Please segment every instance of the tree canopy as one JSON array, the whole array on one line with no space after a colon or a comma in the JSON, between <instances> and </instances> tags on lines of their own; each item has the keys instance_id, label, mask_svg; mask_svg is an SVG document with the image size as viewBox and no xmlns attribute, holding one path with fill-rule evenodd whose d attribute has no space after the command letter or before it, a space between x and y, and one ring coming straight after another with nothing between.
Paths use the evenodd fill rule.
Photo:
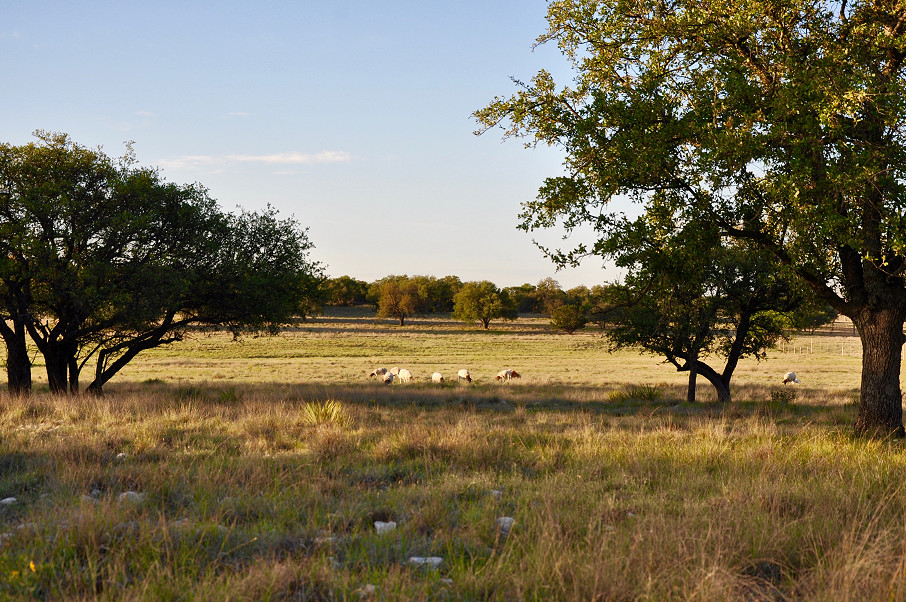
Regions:
<instances>
[{"instance_id":1,"label":"tree canopy","mask_svg":"<svg viewBox=\"0 0 906 602\"><path fill-rule=\"evenodd\" d=\"M280 220L272 209L258 213L224 214L201 186L166 183L155 170L137 166L130 152L115 161L99 150L81 147L64 134L37 133L38 143L0 146L0 250L6 258L0 266L1 292L10 324L1 328L13 366L23 364L15 357L26 331L44 357L51 391L78 391L80 371L92 357L97 363L90 390L98 392L109 379L141 351L180 339L191 325L222 326L235 332L272 332L293 318L320 284L320 267L307 257L312 244L294 219ZM27 390L24 373L12 374L8 367L11 391Z\"/></svg>"},{"instance_id":2,"label":"tree canopy","mask_svg":"<svg viewBox=\"0 0 906 602\"><path fill-rule=\"evenodd\" d=\"M464 283L454 297L454 304L453 319L465 321L479 321L484 329L488 329L491 321L497 319L515 320L518 316L518 310L506 291L499 288L493 283L489 281L473 281Z\"/></svg>"},{"instance_id":3,"label":"tree canopy","mask_svg":"<svg viewBox=\"0 0 906 602\"><path fill-rule=\"evenodd\" d=\"M758 245L809 285L825 303L853 320L864 345L858 433L903 436L900 370L906 303L906 204L904 198L906 83L906 5L871 0L834 2L753 0L720 0L704 3L693 0L559 0L549 3L548 28L538 43L555 43L573 66L574 80L564 87L542 70L510 97L498 98L475 114L484 130L502 124L507 135L564 149L566 174L546 179L536 199L524 204L522 228L591 225L599 235L596 243L549 251L556 260L568 263L588 254L610 255L605 245L631 222L612 206L615 199L628 198L640 204L642 215L665 206L682 223L716 224L723 234Z\"/></svg>"}]
</instances>

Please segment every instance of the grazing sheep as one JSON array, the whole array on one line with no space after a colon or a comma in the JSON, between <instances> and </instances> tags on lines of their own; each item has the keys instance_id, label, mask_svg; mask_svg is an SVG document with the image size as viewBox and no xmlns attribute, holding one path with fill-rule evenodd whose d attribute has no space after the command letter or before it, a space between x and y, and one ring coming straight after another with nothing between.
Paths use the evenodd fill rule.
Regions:
<instances>
[{"instance_id":1,"label":"grazing sheep","mask_svg":"<svg viewBox=\"0 0 906 602\"><path fill-rule=\"evenodd\" d=\"M458 381L466 380L468 382L472 382L472 379L470 373L467 369L460 369L458 372Z\"/></svg>"},{"instance_id":2,"label":"grazing sheep","mask_svg":"<svg viewBox=\"0 0 906 602\"><path fill-rule=\"evenodd\" d=\"M395 376L399 376L398 375L400 371L400 368L396 367L392 367L394 368L389 369L389 372Z\"/></svg>"},{"instance_id":3,"label":"grazing sheep","mask_svg":"<svg viewBox=\"0 0 906 602\"><path fill-rule=\"evenodd\" d=\"M397 376L401 383L408 383L413 382L414 378L410 370L406 369L400 369Z\"/></svg>"},{"instance_id":4,"label":"grazing sheep","mask_svg":"<svg viewBox=\"0 0 906 602\"><path fill-rule=\"evenodd\" d=\"M383 375L382 380L384 384L391 385L393 382L395 378L394 374L387 372L387 373Z\"/></svg>"},{"instance_id":5,"label":"grazing sheep","mask_svg":"<svg viewBox=\"0 0 906 602\"><path fill-rule=\"evenodd\" d=\"M800 384L800 380L797 377L796 372L788 372L784 374L783 384Z\"/></svg>"},{"instance_id":6,"label":"grazing sheep","mask_svg":"<svg viewBox=\"0 0 906 602\"><path fill-rule=\"evenodd\" d=\"M431 376L432 382L435 383L442 383L444 382L444 378L442 374L438 372L434 372Z\"/></svg>"},{"instance_id":7,"label":"grazing sheep","mask_svg":"<svg viewBox=\"0 0 906 602\"><path fill-rule=\"evenodd\" d=\"M502 380L507 382L513 379L521 378L521 375L514 370L510 369L506 369L500 371L495 378L498 381Z\"/></svg>"},{"instance_id":8,"label":"grazing sheep","mask_svg":"<svg viewBox=\"0 0 906 602\"><path fill-rule=\"evenodd\" d=\"M369 377L381 376L381 377L388 373L388 369L383 367L378 367L380 368L376 368L370 373Z\"/></svg>"}]
</instances>

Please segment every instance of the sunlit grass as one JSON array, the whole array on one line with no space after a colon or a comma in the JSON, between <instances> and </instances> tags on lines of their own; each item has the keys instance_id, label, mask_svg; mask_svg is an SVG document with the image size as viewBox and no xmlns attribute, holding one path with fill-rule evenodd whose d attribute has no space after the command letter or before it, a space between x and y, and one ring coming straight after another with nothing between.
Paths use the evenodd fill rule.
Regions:
<instances>
[{"instance_id":1,"label":"sunlit grass","mask_svg":"<svg viewBox=\"0 0 906 602\"><path fill-rule=\"evenodd\" d=\"M236 348L225 338L202 336L148 356L102 397L61 397L38 393L28 400L0 396L0 499L16 497L16 504L0 505L0 599L358 599L577 600L902 599L906 594L906 500L904 443L853 439L858 371L849 376L839 356L776 354L766 363L741 365L732 405L685 404L685 378L646 356L626 352L609 357L597 334L555 335L538 323L510 325L490 334L429 320L388 340L383 324L323 321L316 331L247 341ZM366 376L377 365L410 367L418 376L467 366L476 382L382 386ZM279 371L270 381L255 367L270 345ZM503 367L518 367L524 379L504 385L492 380ZM415 567L407 561L413 556L444 558L438 570ZM794 368L804 381L801 387L780 386L779 375ZM378 535L374 521L396 521L395 531ZM497 518L516 519L508 537L501 536ZM120 500L130 490L144 495L140 504ZM311 373L295 370L308 361Z\"/></svg>"}]
</instances>

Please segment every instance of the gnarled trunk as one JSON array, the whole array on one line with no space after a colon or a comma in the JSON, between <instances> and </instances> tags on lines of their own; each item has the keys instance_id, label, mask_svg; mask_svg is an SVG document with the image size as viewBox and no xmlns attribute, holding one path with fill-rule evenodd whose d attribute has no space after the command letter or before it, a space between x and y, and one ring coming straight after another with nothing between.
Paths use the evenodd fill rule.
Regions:
<instances>
[{"instance_id":1,"label":"gnarled trunk","mask_svg":"<svg viewBox=\"0 0 906 602\"><path fill-rule=\"evenodd\" d=\"M7 348L7 366L8 390L11 395L29 395L32 387L31 370L31 362L28 354L24 326L20 323L14 323L12 329L4 322L0 330Z\"/></svg>"},{"instance_id":2,"label":"gnarled trunk","mask_svg":"<svg viewBox=\"0 0 906 602\"><path fill-rule=\"evenodd\" d=\"M904 342L903 327L906 311L902 308L879 310L864 310L852 319L859 333L863 348L862 371L859 412L856 424L856 433L861 435L886 437L904 437L902 401L900 382L902 347Z\"/></svg>"},{"instance_id":3,"label":"gnarled trunk","mask_svg":"<svg viewBox=\"0 0 906 602\"><path fill-rule=\"evenodd\" d=\"M720 403L729 403L731 400L729 385L729 378L725 379L722 375L717 373L713 368L702 362L696 361L697 372L703 376L714 386L717 393L717 401Z\"/></svg>"}]
</instances>

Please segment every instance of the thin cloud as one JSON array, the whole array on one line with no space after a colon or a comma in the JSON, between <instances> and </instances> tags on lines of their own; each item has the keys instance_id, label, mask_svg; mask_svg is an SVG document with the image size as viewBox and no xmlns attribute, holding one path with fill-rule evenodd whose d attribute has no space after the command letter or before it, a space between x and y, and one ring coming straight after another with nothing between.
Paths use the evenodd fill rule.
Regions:
<instances>
[{"instance_id":1,"label":"thin cloud","mask_svg":"<svg viewBox=\"0 0 906 602\"><path fill-rule=\"evenodd\" d=\"M348 152L341 151L324 151L314 154L307 154L295 152L282 153L266 155L230 155L226 159L239 162L255 162L269 164L294 164L307 165L327 163L348 162L352 159Z\"/></svg>"},{"instance_id":2,"label":"thin cloud","mask_svg":"<svg viewBox=\"0 0 906 602\"><path fill-rule=\"evenodd\" d=\"M152 112L143 110L139 110L134 112L135 117L136 116L143 117L152 117L155 115Z\"/></svg>"},{"instance_id":3,"label":"thin cloud","mask_svg":"<svg viewBox=\"0 0 906 602\"><path fill-rule=\"evenodd\" d=\"M246 112L230 112L226 114L229 117L241 118L245 118L249 116L250 114Z\"/></svg>"},{"instance_id":4,"label":"thin cloud","mask_svg":"<svg viewBox=\"0 0 906 602\"><path fill-rule=\"evenodd\" d=\"M230 155L226 156L192 155L173 158L166 158L158 161L158 165L165 168L188 169L200 169L222 167L229 164L240 163L259 163L269 165L310 165L351 162L352 156L346 151L323 151L309 154L296 152L292 152L263 155Z\"/></svg>"},{"instance_id":5,"label":"thin cloud","mask_svg":"<svg viewBox=\"0 0 906 602\"><path fill-rule=\"evenodd\" d=\"M217 158L212 156L204 156L194 155L192 156L184 156L171 159L162 159L158 161L158 165L165 168L186 169L198 169L210 167L214 167L223 162Z\"/></svg>"}]
</instances>

